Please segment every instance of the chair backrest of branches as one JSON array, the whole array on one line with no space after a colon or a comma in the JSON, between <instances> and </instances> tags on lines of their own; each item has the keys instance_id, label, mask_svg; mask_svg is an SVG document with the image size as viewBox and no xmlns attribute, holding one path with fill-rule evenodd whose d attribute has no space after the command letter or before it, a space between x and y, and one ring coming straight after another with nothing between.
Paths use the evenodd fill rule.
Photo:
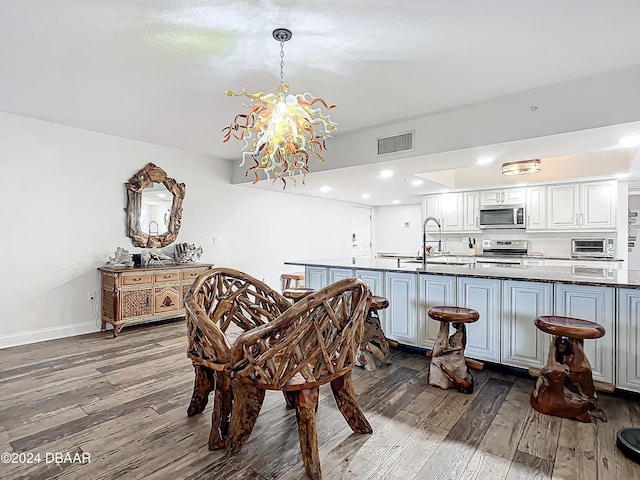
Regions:
<instances>
[{"instance_id":1,"label":"chair backrest of branches","mask_svg":"<svg viewBox=\"0 0 640 480\"><path fill-rule=\"evenodd\" d=\"M328 286L304 298L270 323L242 334L237 338L231 353L230 367L236 377L256 383L262 389L296 389L299 385L322 384L342 375L354 366L356 351L362 337L365 320L371 300L371 295L368 285L360 279L348 278Z\"/></svg>"},{"instance_id":2,"label":"chair backrest of branches","mask_svg":"<svg viewBox=\"0 0 640 480\"><path fill-rule=\"evenodd\" d=\"M230 268L215 268L198 276L185 296L185 303L189 344L188 349L188 356L195 362L216 370L222 370L229 359L230 345L229 335L235 330L240 332L247 331L266 324L279 316L292 305L289 301L264 283L245 273Z\"/></svg>"}]
</instances>

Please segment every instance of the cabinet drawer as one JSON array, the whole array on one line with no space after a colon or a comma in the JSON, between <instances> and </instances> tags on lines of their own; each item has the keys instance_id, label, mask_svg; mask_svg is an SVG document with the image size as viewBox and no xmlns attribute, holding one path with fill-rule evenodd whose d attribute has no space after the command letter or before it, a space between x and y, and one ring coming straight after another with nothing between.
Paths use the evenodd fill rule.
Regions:
<instances>
[{"instance_id":1,"label":"cabinet drawer","mask_svg":"<svg viewBox=\"0 0 640 480\"><path fill-rule=\"evenodd\" d=\"M190 270L183 271L182 274L182 279L185 280L191 280L196 278L197 276L206 271L206 269L188 269Z\"/></svg>"},{"instance_id":2,"label":"cabinet drawer","mask_svg":"<svg viewBox=\"0 0 640 480\"><path fill-rule=\"evenodd\" d=\"M152 274L141 274L139 275L123 275L122 281L123 285L134 285L141 284L152 283Z\"/></svg>"},{"instance_id":3,"label":"cabinet drawer","mask_svg":"<svg viewBox=\"0 0 640 480\"><path fill-rule=\"evenodd\" d=\"M166 272L162 273L155 273L154 276L155 282L165 282L169 281L180 280L180 272Z\"/></svg>"}]
</instances>

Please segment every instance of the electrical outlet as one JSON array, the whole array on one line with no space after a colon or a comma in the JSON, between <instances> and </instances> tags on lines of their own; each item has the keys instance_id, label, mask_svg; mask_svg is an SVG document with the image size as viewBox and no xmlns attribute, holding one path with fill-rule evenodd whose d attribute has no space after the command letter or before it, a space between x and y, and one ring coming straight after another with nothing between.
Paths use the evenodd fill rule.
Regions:
<instances>
[{"instance_id":1,"label":"electrical outlet","mask_svg":"<svg viewBox=\"0 0 640 480\"><path fill-rule=\"evenodd\" d=\"M222 242L222 237L217 235L214 235L213 238L213 244L216 245L220 245Z\"/></svg>"}]
</instances>

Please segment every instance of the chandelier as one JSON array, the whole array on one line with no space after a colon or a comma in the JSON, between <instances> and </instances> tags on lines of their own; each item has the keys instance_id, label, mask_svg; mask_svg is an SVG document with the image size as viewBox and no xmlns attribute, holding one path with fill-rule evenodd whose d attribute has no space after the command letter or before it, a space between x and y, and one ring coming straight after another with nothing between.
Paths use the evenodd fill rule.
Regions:
<instances>
[{"instance_id":1,"label":"chandelier","mask_svg":"<svg viewBox=\"0 0 640 480\"><path fill-rule=\"evenodd\" d=\"M502 174L507 175L516 175L536 173L541 171L541 161L538 159L529 160L505 163L502 164Z\"/></svg>"},{"instance_id":2,"label":"chandelier","mask_svg":"<svg viewBox=\"0 0 640 480\"><path fill-rule=\"evenodd\" d=\"M338 127L324 114L320 107L330 110L335 107L307 92L300 94L288 94L289 85L284 82L284 43L292 38L291 30L279 28L273 31L273 38L280 42L280 82L276 93L248 93L244 87L238 94L227 89L226 95L231 97L244 96L249 99L248 113L236 115L233 122L222 130L225 134L223 142L227 142L231 137L244 141L242 167L250 156L254 163L245 173L245 177L252 171L254 175L254 184L259 181L259 172L263 171L269 180L273 174L273 182L279 179L283 181L285 189L287 177L297 184L296 176L300 177L303 184L309 169L308 165L310 154L315 155L321 163L325 161L322 151L326 148L325 142Z\"/></svg>"}]
</instances>

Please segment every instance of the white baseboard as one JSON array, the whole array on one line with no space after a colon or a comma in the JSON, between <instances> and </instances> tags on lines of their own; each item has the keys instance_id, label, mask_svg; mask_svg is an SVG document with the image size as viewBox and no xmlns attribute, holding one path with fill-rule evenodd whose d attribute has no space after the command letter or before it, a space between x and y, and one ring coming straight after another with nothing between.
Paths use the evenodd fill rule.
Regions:
<instances>
[{"instance_id":1,"label":"white baseboard","mask_svg":"<svg viewBox=\"0 0 640 480\"><path fill-rule=\"evenodd\" d=\"M0 335L0 349L33 343L61 338L79 335L96 332L100 330L94 321L89 322L59 326L4 335Z\"/></svg>"}]
</instances>

